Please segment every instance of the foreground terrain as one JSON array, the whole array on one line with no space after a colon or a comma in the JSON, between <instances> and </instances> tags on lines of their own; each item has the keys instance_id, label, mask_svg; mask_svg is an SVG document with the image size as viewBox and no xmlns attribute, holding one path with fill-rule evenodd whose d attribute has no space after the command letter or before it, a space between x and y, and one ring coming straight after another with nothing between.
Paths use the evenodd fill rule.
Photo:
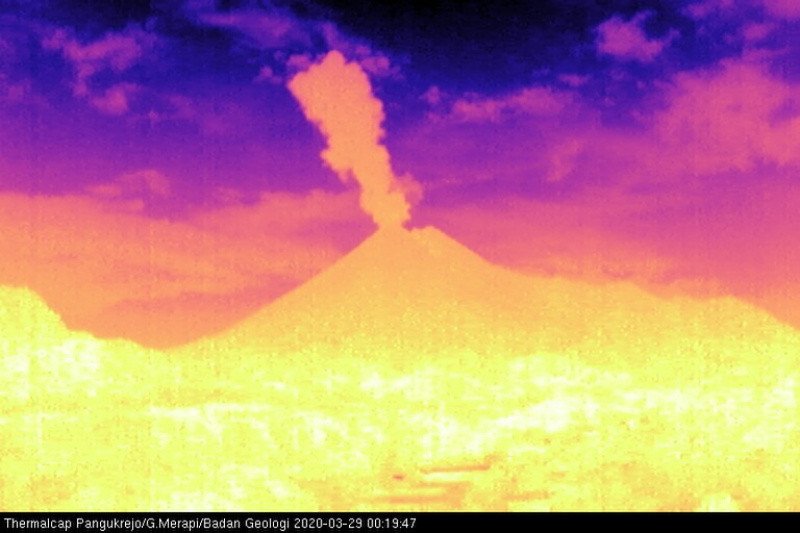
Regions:
<instances>
[{"instance_id":1,"label":"foreground terrain","mask_svg":"<svg viewBox=\"0 0 800 533\"><path fill-rule=\"evenodd\" d=\"M209 360L170 362L162 355L85 338L39 349L28 364L46 366L48 358L72 358L74 373L48 373L29 367L28 378L5 388L0 411L0 508L17 510L116 509L304 509L484 509L507 510L608 509L800 509L800 432L797 400L800 375L761 368L717 369L703 380L637 378L636 373L613 372L582 364L568 357L543 354L487 360L466 354L399 370L390 364L345 357L332 361L233 362L223 367Z\"/></svg>"}]
</instances>

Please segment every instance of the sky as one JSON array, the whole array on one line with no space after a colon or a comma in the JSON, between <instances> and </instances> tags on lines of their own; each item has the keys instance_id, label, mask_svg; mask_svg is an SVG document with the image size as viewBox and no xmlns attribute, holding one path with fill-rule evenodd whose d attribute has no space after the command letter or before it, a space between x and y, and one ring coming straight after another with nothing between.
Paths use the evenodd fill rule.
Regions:
<instances>
[{"instance_id":1,"label":"sky","mask_svg":"<svg viewBox=\"0 0 800 533\"><path fill-rule=\"evenodd\" d=\"M326 268L383 224L435 225L492 262L533 275L564 276L602 283L624 279L662 295L731 296L747 301L800 329L800 39L800 3L793 0L422 2L152 0L121 2L2 0L0 4L0 284L29 286L41 295L72 327L158 346L175 345L226 327Z\"/></svg>"}]
</instances>

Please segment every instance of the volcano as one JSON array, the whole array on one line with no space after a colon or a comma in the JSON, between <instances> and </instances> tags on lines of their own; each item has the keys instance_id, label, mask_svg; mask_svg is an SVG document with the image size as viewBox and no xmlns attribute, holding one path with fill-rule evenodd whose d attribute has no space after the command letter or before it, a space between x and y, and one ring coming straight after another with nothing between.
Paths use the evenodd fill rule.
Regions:
<instances>
[{"instance_id":1,"label":"volcano","mask_svg":"<svg viewBox=\"0 0 800 533\"><path fill-rule=\"evenodd\" d=\"M230 329L168 353L150 352L125 341L109 342L68 330L39 297L26 289L0 289L0 483L12 489L0 493L3 508L83 509L100 501L113 509L188 508L428 510L531 508L573 509L651 509L683 506L684 494L713 494L721 487L764 487L782 492L757 493L752 507L794 509L792 484L762 484L763 479L783 479L796 473L797 334L760 311L732 299L659 298L624 282L598 285L556 278L530 278L492 264L434 228L378 231L328 269ZM49 488L33 490L29 471L57 484L58 500ZM124 462L138 475L124 482L107 474Z\"/></svg>"},{"instance_id":2,"label":"volcano","mask_svg":"<svg viewBox=\"0 0 800 533\"><path fill-rule=\"evenodd\" d=\"M599 285L559 278L532 278L492 264L434 227L417 229L383 228L375 233L325 271L220 335L204 339L179 350L216 357L222 354L270 356L313 352L328 355L346 354L369 358L385 356L408 360L431 358L459 352L491 357L502 355L526 356L541 353L575 354L583 359L608 362L699 356L720 363L742 356L762 358L775 354L800 353L796 332L774 320L770 315L733 298L702 299L655 296L629 283L616 282Z\"/></svg>"}]
</instances>

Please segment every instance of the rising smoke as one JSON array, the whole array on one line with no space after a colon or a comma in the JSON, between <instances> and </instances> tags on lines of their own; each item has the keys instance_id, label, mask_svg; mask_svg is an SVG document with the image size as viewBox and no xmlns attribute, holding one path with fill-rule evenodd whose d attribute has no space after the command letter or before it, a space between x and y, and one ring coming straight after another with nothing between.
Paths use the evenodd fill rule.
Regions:
<instances>
[{"instance_id":1,"label":"rising smoke","mask_svg":"<svg viewBox=\"0 0 800 533\"><path fill-rule=\"evenodd\" d=\"M288 88L301 105L306 118L315 124L327 139L327 147L321 153L321 157L338 175L345 182L355 179L361 187L360 204L379 227L400 226L409 219L410 204L406 193L418 186L409 179L396 176L392 169L388 151L382 143L384 132L382 125L384 114L381 101L374 96L368 77L357 63L348 63L339 51L331 51L319 62L292 78L288 84Z\"/></svg>"}]
</instances>

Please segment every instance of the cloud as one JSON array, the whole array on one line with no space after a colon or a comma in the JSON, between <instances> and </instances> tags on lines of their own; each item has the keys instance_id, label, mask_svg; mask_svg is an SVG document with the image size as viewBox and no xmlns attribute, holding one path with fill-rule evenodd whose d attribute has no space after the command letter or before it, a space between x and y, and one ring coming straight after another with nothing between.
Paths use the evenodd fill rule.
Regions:
<instances>
[{"instance_id":1,"label":"cloud","mask_svg":"<svg viewBox=\"0 0 800 533\"><path fill-rule=\"evenodd\" d=\"M649 63L655 60L673 41L679 37L679 33L674 29L661 39L649 39L642 26L653 13L649 11L644 11L637 14L630 20L625 20L621 17L616 15L600 24L597 29L597 37L596 44L598 52L603 55L607 55L625 61L634 61L642 63Z\"/></svg>"},{"instance_id":2,"label":"cloud","mask_svg":"<svg viewBox=\"0 0 800 533\"><path fill-rule=\"evenodd\" d=\"M429 87L420 97L421 100L427 104L432 107L438 106L445 98L445 94L439 87L434 85Z\"/></svg>"},{"instance_id":3,"label":"cloud","mask_svg":"<svg viewBox=\"0 0 800 533\"><path fill-rule=\"evenodd\" d=\"M589 81L590 77L587 75L572 74L566 73L558 76L559 81L570 87L575 88L583 86Z\"/></svg>"},{"instance_id":4,"label":"cloud","mask_svg":"<svg viewBox=\"0 0 800 533\"><path fill-rule=\"evenodd\" d=\"M734 0L704 0L688 5L685 9L686 14L691 18L698 21L705 19L712 15L716 14L720 12L731 11L735 6Z\"/></svg>"},{"instance_id":5,"label":"cloud","mask_svg":"<svg viewBox=\"0 0 800 533\"><path fill-rule=\"evenodd\" d=\"M380 227L400 225L409 219L410 204L405 191L412 183L410 179L403 179L395 175L392 169L388 151L382 142L385 133L382 127L384 118L383 105L373 94L369 79L358 63L348 63L341 53L335 51L327 54L322 61L311 66L307 71L298 74L288 83L288 88L300 103L306 117L317 126L326 137L327 146L320 156L346 183L353 177L361 186L361 206Z\"/></svg>"},{"instance_id":6,"label":"cloud","mask_svg":"<svg viewBox=\"0 0 800 533\"><path fill-rule=\"evenodd\" d=\"M345 35L332 22L322 22L319 27L329 50L337 50L352 61L356 62L373 78L391 78L402 79L400 68L391 61L388 56L379 51L374 50L371 46L360 40Z\"/></svg>"},{"instance_id":7,"label":"cloud","mask_svg":"<svg viewBox=\"0 0 800 533\"><path fill-rule=\"evenodd\" d=\"M671 147L687 171L696 174L710 174L731 169L747 172L762 162L783 165L800 164L800 114L796 110L799 104L800 87L775 78L766 72L762 66L745 61L726 61L722 66L703 71L677 74L670 96L670 105L656 116L655 128L664 147Z\"/></svg>"},{"instance_id":8,"label":"cloud","mask_svg":"<svg viewBox=\"0 0 800 533\"><path fill-rule=\"evenodd\" d=\"M473 104L452 109L453 98L445 95L431 113L434 119L406 132L400 139L393 141L393 153L398 165L425 179L429 203L439 201L451 203L479 197L488 202L503 191L512 191L525 197L546 198L576 193L599 182L608 187L628 187L645 191L698 186L702 183L732 180L759 181L772 179L776 172L796 172L800 167L800 84L776 76L763 59L753 58L725 60L715 66L676 73L658 83L659 92L635 108L634 121L623 126L607 121L590 94L553 92L558 103L565 98L569 105L552 105L553 115L511 115L504 97L464 97L457 99ZM515 120L501 120L506 116L515 116Z\"/></svg>"},{"instance_id":9,"label":"cloud","mask_svg":"<svg viewBox=\"0 0 800 533\"><path fill-rule=\"evenodd\" d=\"M775 27L772 23L750 23L742 27L742 35L746 43L751 44L757 43L764 40L766 38L774 31Z\"/></svg>"},{"instance_id":10,"label":"cloud","mask_svg":"<svg viewBox=\"0 0 800 533\"><path fill-rule=\"evenodd\" d=\"M130 26L119 32L110 31L97 40L83 43L78 40L70 30L59 28L49 33L42 41L42 49L59 53L73 68L72 92L74 96L87 99L91 105L101 112L111 115L121 115L127 113L129 109L130 98L137 89L137 85L132 83L117 83L102 90L93 86L95 77L108 71L120 76L141 61L145 54L153 48L157 40L155 35L135 26Z\"/></svg>"},{"instance_id":11,"label":"cloud","mask_svg":"<svg viewBox=\"0 0 800 533\"><path fill-rule=\"evenodd\" d=\"M471 94L456 96L437 89L422 96L432 108L427 114L427 119L393 139L393 152L399 166L418 176L424 176L429 203L439 201L452 202L479 191L488 198L498 191L511 189L517 191L524 189L526 194L548 191L554 187L569 188L574 178L583 179L582 161L594 157L595 140L591 137L599 115L575 92L543 86L534 86L495 96ZM583 157L583 151L590 151L591 157Z\"/></svg>"},{"instance_id":12,"label":"cloud","mask_svg":"<svg viewBox=\"0 0 800 533\"><path fill-rule=\"evenodd\" d=\"M141 89L137 84L129 83L120 83L107 88L102 94L90 98L90 102L93 107L105 114L117 116L126 114L129 110L129 104L131 96Z\"/></svg>"},{"instance_id":13,"label":"cloud","mask_svg":"<svg viewBox=\"0 0 800 533\"><path fill-rule=\"evenodd\" d=\"M253 45L261 49L278 49L293 46L311 47L312 43L308 26L288 12L272 7L268 10L243 10L224 12L205 12L198 15L198 20L206 25L234 30L248 38Z\"/></svg>"},{"instance_id":14,"label":"cloud","mask_svg":"<svg viewBox=\"0 0 800 533\"><path fill-rule=\"evenodd\" d=\"M313 56L307 53L298 53L289 55L285 62L285 66L289 72L295 73L306 70L311 67L314 62Z\"/></svg>"},{"instance_id":15,"label":"cloud","mask_svg":"<svg viewBox=\"0 0 800 533\"><path fill-rule=\"evenodd\" d=\"M260 8L246 8L218 11L212 3L194 2L187 5L187 13L197 24L230 30L244 37L247 45L255 49L272 52L270 63L262 66L261 72L255 81L286 80L298 72L307 68L319 56L329 51L337 50L350 60L356 62L373 78L402 79L400 68L385 54L375 49L364 40L345 34L333 21L308 18L296 14L291 10L276 5L272 2L267 1L260 3ZM270 72L269 76L261 76L265 72Z\"/></svg>"},{"instance_id":16,"label":"cloud","mask_svg":"<svg viewBox=\"0 0 800 533\"><path fill-rule=\"evenodd\" d=\"M772 19L792 21L800 19L800 4L795 0L703 0L688 5L685 9L686 14L691 18L698 21L710 19L712 16L717 17L722 16L730 18L737 18L744 22L749 22L754 18L752 14L760 15L759 10Z\"/></svg>"},{"instance_id":17,"label":"cloud","mask_svg":"<svg viewBox=\"0 0 800 533\"><path fill-rule=\"evenodd\" d=\"M790 20L796 20L800 19L800 3L796 0L762 0L766 12L776 18Z\"/></svg>"},{"instance_id":18,"label":"cloud","mask_svg":"<svg viewBox=\"0 0 800 533\"><path fill-rule=\"evenodd\" d=\"M155 43L154 35L134 26L131 26L120 32L109 32L99 39L84 44L80 42L67 29L57 29L42 41L42 45L45 50L58 51L72 65L75 76L73 84L73 91L76 96L86 96L90 91L89 84L93 76L104 71L110 71L121 74L136 64Z\"/></svg>"},{"instance_id":19,"label":"cloud","mask_svg":"<svg viewBox=\"0 0 800 533\"><path fill-rule=\"evenodd\" d=\"M559 182L566 178L569 174L575 170L576 165L575 161L583 148L584 144L582 141L576 138L571 138L556 146L550 153L550 169L545 179L549 182Z\"/></svg>"},{"instance_id":20,"label":"cloud","mask_svg":"<svg viewBox=\"0 0 800 533\"><path fill-rule=\"evenodd\" d=\"M463 122L483 123L488 122L499 122L508 117L517 115L538 116L550 116L557 115L569 104L571 97L566 93L557 92L549 87L537 86L522 89L502 96L488 97L472 93L449 101L448 111L444 114L433 114L434 118ZM427 97L436 96L439 102L444 101L444 93L430 93Z\"/></svg>"},{"instance_id":21,"label":"cloud","mask_svg":"<svg viewBox=\"0 0 800 533\"><path fill-rule=\"evenodd\" d=\"M162 198L168 197L171 193L171 187L170 180L162 173L154 169L146 169L124 174L109 182L88 187L87 192L100 198L113 198L148 197L152 196Z\"/></svg>"},{"instance_id":22,"label":"cloud","mask_svg":"<svg viewBox=\"0 0 800 533\"><path fill-rule=\"evenodd\" d=\"M263 66L260 70L254 81L262 83L278 84L282 84L283 82L282 78L275 73L273 69L269 66Z\"/></svg>"}]
</instances>

